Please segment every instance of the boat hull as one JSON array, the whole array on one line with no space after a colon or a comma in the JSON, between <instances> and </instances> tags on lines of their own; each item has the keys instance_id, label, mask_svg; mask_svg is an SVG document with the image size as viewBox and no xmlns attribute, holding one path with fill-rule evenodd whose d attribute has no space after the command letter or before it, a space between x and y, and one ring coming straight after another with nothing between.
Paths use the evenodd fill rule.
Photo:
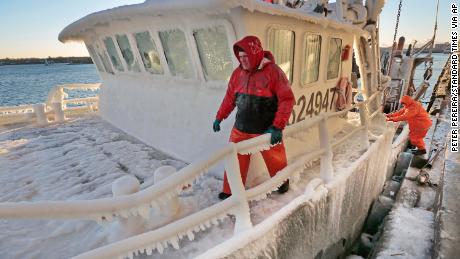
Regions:
<instances>
[{"instance_id":1,"label":"boat hull","mask_svg":"<svg viewBox=\"0 0 460 259\"><path fill-rule=\"evenodd\" d=\"M331 183L318 186L312 194L308 192L292 201L275 214L242 235L229 240L201 255L200 258L335 258L343 254L359 236L371 205L379 195L387 178L387 170L390 164L394 163L400 148L392 148L392 142L394 134L394 129L389 129L357 160L342 172L336 172L336 176Z\"/></svg>"}]
</instances>

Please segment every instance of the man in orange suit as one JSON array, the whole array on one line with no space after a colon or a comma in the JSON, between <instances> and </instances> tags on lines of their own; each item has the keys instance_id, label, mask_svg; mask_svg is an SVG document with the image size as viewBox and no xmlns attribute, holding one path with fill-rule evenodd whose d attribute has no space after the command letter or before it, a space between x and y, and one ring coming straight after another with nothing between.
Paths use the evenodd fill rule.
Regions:
<instances>
[{"instance_id":1,"label":"man in orange suit","mask_svg":"<svg viewBox=\"0 0 460 259\"><path fill-rule=\"evenodd\" d=\"M406 95L401 98L400 102L405 107L397 111L387 115L387 121L407 121L409 128L409 137L410 143L414 146L418 149L413 151L413 155L419 155L426 154L426 150L424 140L424 138L432 124L432 122L428 114L420 103L414 100Z\"/></svg>"}]
</instances>

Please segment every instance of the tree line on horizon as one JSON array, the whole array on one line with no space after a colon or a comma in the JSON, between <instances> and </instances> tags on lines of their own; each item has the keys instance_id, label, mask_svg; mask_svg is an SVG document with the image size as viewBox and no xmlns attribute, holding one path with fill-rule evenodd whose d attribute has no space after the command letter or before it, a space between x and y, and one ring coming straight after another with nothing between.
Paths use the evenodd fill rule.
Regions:
<instances>
[{"instance_id":1,"label":"tree line on horizon","mask_svg":"<svg viewBox=\"0 0 460 259\"><path fill-rule=\"evenodd\" d=\"M29 64L47 64L58 63L79 64L91 64L93 63L90 57L50 57L46 58L8 58L0 59L0 65L8 65Z\"/></svg>"}]
</instances>

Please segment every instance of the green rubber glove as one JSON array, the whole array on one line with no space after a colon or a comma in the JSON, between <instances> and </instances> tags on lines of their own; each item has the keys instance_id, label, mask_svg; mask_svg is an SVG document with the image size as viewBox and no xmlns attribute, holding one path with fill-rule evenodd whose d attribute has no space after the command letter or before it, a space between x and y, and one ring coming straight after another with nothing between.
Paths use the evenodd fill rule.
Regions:
<instances>
[{"instance_id":1,"label":"green rubber glove","mask_svg":"<svg viewBox=\"0 0 460 259\"><path fill-rule=\"evenodd\" d=\"M271 135L270 144L273 145L277 144L282 142L282 130L277 128L271 125L265 133L270 133Z\"/></svg>"},{"instance_id":2,"label":"green rubber glove","mask_svg":"<svg viewBox=\"0 0 460 259\"><path fill-rule=\"evenodd\" d=\"M216 119L213 124L213 131L216 132L220 131L220 125L221 121L217 119Z\"/></svg>"}]
</instances>

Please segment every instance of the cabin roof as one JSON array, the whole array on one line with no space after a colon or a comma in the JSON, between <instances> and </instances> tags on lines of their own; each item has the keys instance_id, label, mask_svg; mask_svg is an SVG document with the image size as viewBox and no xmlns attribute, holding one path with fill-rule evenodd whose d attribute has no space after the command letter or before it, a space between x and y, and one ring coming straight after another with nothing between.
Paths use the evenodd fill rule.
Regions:
<instances>
[{"instance_id":1,"label":"cabin roof","mask_svg":"<svg viewBox=\"0 0 460 259\"><path fill-rule=\"evenodd\" d=\"M108 27L111 22L124 20L128 21L134 16L161 16L178 14L185 15L194 12L209 14L227 13L230 9L241 7L246 9L251 12L258 11L264 13L290 17L316 24L320 24L325 27L330 27L336 29L342 29L346 31L362 30L356 26L338 22L334 20L326 18L319 14L299 9L293 9L280 5L267 3L260 0L163 0L147 0L143 3L123 6L97 12L84 17L67 26L59 35L59 40L64 43L70 41L83 41L86 35L98 27Z\"/></svg>"}]
</instances>

